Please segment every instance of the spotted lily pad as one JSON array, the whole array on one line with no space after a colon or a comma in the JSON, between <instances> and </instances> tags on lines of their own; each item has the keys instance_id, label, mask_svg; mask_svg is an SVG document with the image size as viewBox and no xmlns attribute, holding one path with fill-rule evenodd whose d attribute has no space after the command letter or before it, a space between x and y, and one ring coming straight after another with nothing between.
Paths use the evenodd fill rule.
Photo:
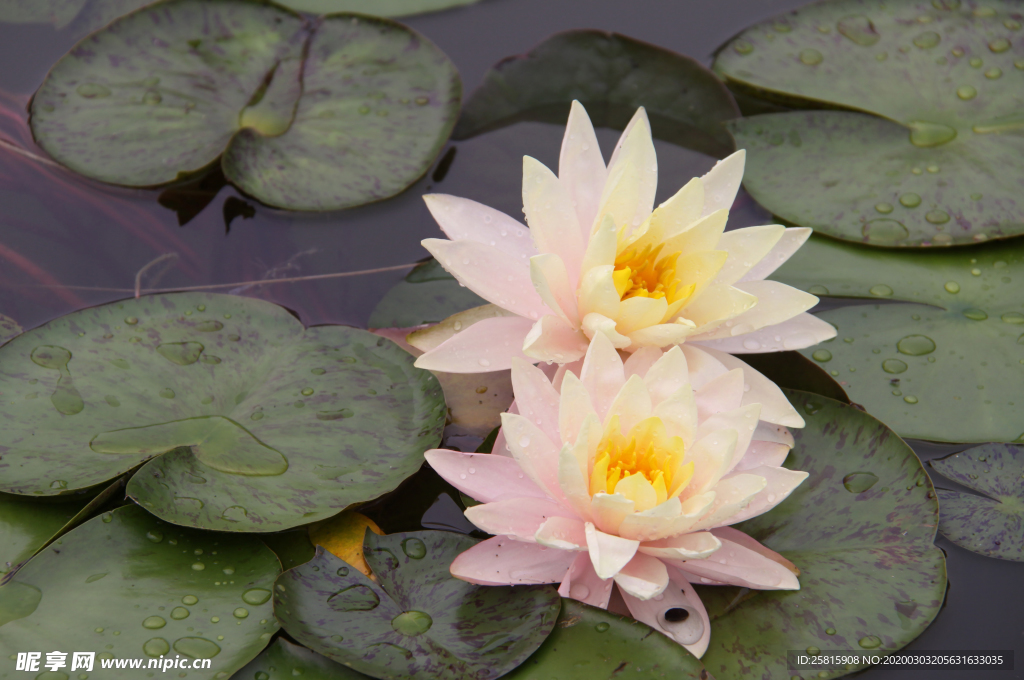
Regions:
<instances>
[{"instance_id":1,"label":"spotted lily pad","mask_svg":"<svg viewBox=\"0 0 1024 680\"><path fill-rule=\"evenodd\" d=\"M762 205L783 218L842 239L887 246L911 246L963 244L1024 233L1024 138L1018 132L1024 128L1024 38L1020 32L1024 16L1019 3L1003 0L978 5L957 0L898 0L882 4L866 0L835 0L813 4L751 27L719 49L714 69L743 94L800 107L853 109L862 113L828 110L772 114L735 121L731 126L739 147L748 149L745 186Z\"/></svg>"},{"instance_id":2,"label":"spotted lily pad","mask_svg":"<svg viewBox=\"0 0 1024 680\"><path fill-rule=\"evenodd\" d=\"M312 562L284 573L278 581L274 607L281 624L293 638L316 651L361 672L379 678L405 677L485 680L505 674L532 654L550 633L558 615L560 599L552 586L504 587L478 586L453 578L448 571L453 559L478 541L469 537L445 532L429 531L378 536L367 532L365 557L380 585L321 548Z\"/></svg>"},{"instance_id":3,"label":"spotted lily pad","mask_svg":"<svg viewBox=\"0 0 1024 680\"><path fill-rule=\"evenodd\" d=\"M464 139L521 121L540 121L564 125L573 99L582 102L595 125L623 129L640 105L646 108L655 137L722 158L735 148L722 122L740 115L734 99L714 74L695 59L619 34L593 30L575 30L553 36L524 55L507 58L496 65L466 103L454 135L456 139Z\"/></svg>"},{"instance_id":4,"label":"spotted lily pad","mask_svg":"<svg viewBox=\"0 0 1024 680\"><path fill-rule=\"evenodd\" d=\"M95 674L104 677L138 677L139 670L99 671L102 659L169 658L211 659L211 668L189 670L189 676L206 679L222 678L248 663L268 642L279 626L272 615L271 590L281 567L271 551L255 537L209 534L179 527L160 521L136 506L127 506L88 521L50 546L18 571L13 580L0 587L0 653L4 657L30 650L96 651ZM4 663L0 678L20 677L13 663ZM73 659L69 653L62 675L69 675Z\"/></svg>"},{"instance_id":5,"label":"spotted lily pad","mask_svg":"<svg viewBox=\"0 0 1024 680\"><path fill-rule=\"evenodd\" d=\"M616 680L631 680L639 678L663 677L681 680L707 680L700 662L676 642L629 617L617 615L570 599L563 599L561 612L554 630L539 649L516 669L504 677L509 680L591 680L609 678Z\"/></svg>"},{"instance_id":6,"label":"spotted lily pad","mask_svg":"<svg viewBox=\"0 0 1024 680\"><path fill-rule=\"evenodd\" d=\"M455 67L433 44L404 26L385 19L339 14L312 23L272 3L241 0L164 0L123 17L79 43L54 66L32 100L30 124L37 143L57 161L75 171L100 181L130 186L156 186L183 178L220 160L225 177L243 191L269 205L296 210L334 210L383 199L399 193L426 172L451 131L459 106L461 87Z\"/></svg>"},{"instance_id":7,"label":"spotted lily pad","mask_svg":"<svg viewBox=\"0 0 1024 680\"><path fill-rule=\"evenodd\" d=\"M233 676L234 680L293 680L300 675L303 680L362 680L369 677L318 654L306 648L293 644L282 638L278 638L255 659Z\"/></svg>"},{"instance_id":8,"label":"spotted lily pad","mask_svg":"<svg viewBox=\"0 0 1024 680\"><path fill-rule=\"evenodd\" d=\"M1002 559L1024 562L1024 448L1005 444L988 444L930 462L933 469L946 477L984 495L976 495L941 489L937 490L941 504L940 532L955 544L979 554Z\"/></svg>"},{"instance_id":9,"label":"spotted lily pad","mask_svg":"<svg viewBox=\"0 0 1024 680\"><path fill-rule=\"evenodd\" d=\"M1024 271L1024 243L1012 241L970 248L922 252L885 250L853 245L815 236L772 277L817 295L905 301L909 303L845 307L820 313L820 317L837 327L838 338L802 352L837 377L852 400L883 419L903 437L952 442L1018 441L1024 429L1018 414L1024 401L1017 386L1024 375L1024 303L1018 291Z\"/></svg>"},{"instance_id":10,"label":"spotted lily pad","mask_svg":"<svg viewBox=\"0 0 1024 680\"><path fill-rule=\"evenodd\" d=\"M871 650L883 653L900 649L919 635L938 614L946 589L944 555L933 543L938 519L938 506L929 478L914 452L883 423L851 406L817 395L787 390L790 401L805 416L806 428L792 431L797 442L785 466L810 473L808 479L772 511L736 526L786 558L799 568L800 591L750 591L746 589L696 585L711 619L711 642L702 661L713 677L742 680L790 677L785 650ZM847 666L827 675L833 677L861 670L863 666Z\"/></svg>"},{"instance_id":11,"label":"spotted lily pad","mask_svg":"<svg viewBox=\"0 0 1024 680\"><path fill-rule=\"evenodd\" d=\"M23 329L12 319L1 314L0 315L0 345L16 335L22 332Z\"/></svg>"},{"instance_id":12,"label":"spotted lily pad","mask_svg":"<svg viewBox=\"0 0 1024 680\"><path fill-rule=\"evenodd\" d=\"M106 481L149 460L128 484L128 494L157 515L178 524L228 531L275 531L320 520L389 491L421 466L423 451L439 443L445 402L432 375L412 366L413 358L386 339L350 327L326 326L306 329L286 310L266 302L236 296L186 293L144 297L79 311L21 335L0 348L0 418L7 424L0 432L2 491L21 494L60 494Z\"/></svg>"}]
</instances>

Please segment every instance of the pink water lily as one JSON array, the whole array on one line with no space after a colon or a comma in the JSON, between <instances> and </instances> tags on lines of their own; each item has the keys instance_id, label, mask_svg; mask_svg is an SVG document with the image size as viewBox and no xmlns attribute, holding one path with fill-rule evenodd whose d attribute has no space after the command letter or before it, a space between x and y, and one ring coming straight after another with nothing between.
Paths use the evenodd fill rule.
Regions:
<instances>
[{"instance_id":1,"label":"pink water lily","mask_svg":"<svg viewBox=\"0 0 1024 680\"><path fill-rule=\"evenodd\" d=\"M771 225L724 231L743 174L744 154L742 150L721 161L703 177L693 179L657 209L653 205L657 180L657 161L646 112L641 108L624 131L606 167L593 128L584 108L574 101L561 150L558 176L533 158L524 157L522 200L529 229L499 211L469 200L446 195L426 195L428 208L450 240L428 239L422 243L457 280L492 304L469 318L455 321L460 331L419 358L416 365L430 370L467 373L508 369L514 358L567 364L582 357L591 338L602 334L621 351L694 343L735 354L803 348L835 336L833 327L807 313L818 298L778 282L763 280L797 250L812 230Z\"/></svg>"},{"instance_id":2,"label":"pink water lily","mask_svg":"<svg viewBox=\"0 0 1024 680\"><path fill-rule=\"evenodd\" d=\"M644 348L623 357L603 334L591 342L584 360L559 367L550 380L543 370L517 358L511 362L515 404L502 418L502 427L493 454L476 454L437 449L425 454L432 467L451 484L483 504L468 508L465 515L478 527L494 536L458 556L450 568L454 576L474 583L496 585L559 583L561 595L607 609L616 587L631 615L667 635L699 657L706 650L711 632L707 613L690 583L737 585L754 589L799 589L794 565L730 525L767 511L785 499L808 474L780 467L794 442L786 426L803 426L803 421L776 386L733 355L687 345L667 350Z\"/></svg>"}]
</instances>

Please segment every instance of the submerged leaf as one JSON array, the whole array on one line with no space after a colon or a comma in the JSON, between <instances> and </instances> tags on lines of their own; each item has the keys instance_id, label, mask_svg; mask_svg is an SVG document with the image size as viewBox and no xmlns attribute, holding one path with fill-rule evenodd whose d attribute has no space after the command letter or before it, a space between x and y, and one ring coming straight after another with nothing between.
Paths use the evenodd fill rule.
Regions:
<instances>
[{"instance_id":1,"label":"submerged leaf","mask_svg":"<svg viewBox=\"0 0 1024 680\"><path fill-rule=\"evenodd\" d=\"M320 549L314 561L281 575L275 595L275 613L291 636L316 651L357 670L378 678L403 677L487 680L510 671L538 648L553 627L559 610L559 598L554 588L547 586L494 587L473 585L450 576L449 566L455 557L476 543L475 539L446 532L427 531L382 536L366 533L366 558L379 581L379 585L341 560Z\"/></svg>"},{"instance_id":2,"label":"submerged leaf","mask_svg":"<svg viewBox=\"0 0 1024 680\"><path fill-rule=\"evenodd\" d=\"M466 103L454 135L456 139L464 139L521 121L541 121L564 125L573 99L581 101L595 125L623 129L640 105L646 107L654 137L722 158L735 148L722 122L740 115L733 98L714 75L694 59L620 34L591 30L578 30L555 35L523 55L507 58L496 65Z\"/></svg>"},{"instance_id":3,"label":"submerged leaf","mask_svg":"<svg viewBox=\"0 0 1024 680\"><path fill-rule=\"evenodd\" d=\"M368 501L394 488L422 465L422 453L439 442L445 402L431 374L412 367L413 358L385 339L349 327L325 326L306 329L284 309L262 301L235 296L187 293L146 297L79 311L23 334L0 348L0 391L12 396L0 404L0 415L8 424L0 433L6 467L2 482L5 492L56 495L100 483L148 461L128 485L128 494L157 515L179 524L228 531L276 531L330 517L353 503Z\"/></svg>"},{"instance_id":4,"label":"submerged leaf","mask_svg":"<svg viewBox=\"0 0 1024 680\"><path fill-rule=\"evenodd\" d=\"M1018 84L1024 61L1024 43L1012 38L1021 18L1017 2L994 0L981 9L969 3L898 0L882 4L860 0L832 0L816 3L749 28L718 50L714 69L745 96L802 108L848 108L863 114L831 110L772 114L736 121L732 126L739 146L749 149L745 185L757 201L781 217L842 239L887 246L951 245L1024 234L1023 163L1024 91Z\"/></svg>"},{"instance_id":5,"label":"submerged leaf","mask_svg":"<svg viewBox=\"0 0 1024 680\"><path fill-rule=\"evenodd\" d=\"M983 495L975 495L941 489L937 490L941 504L940 532L954 543L966 549L989 557L1024 562L1024 448L1003 444L988 444L930 462L931 467L941 474Z\"/></svg>"},{"instance_id":6,"label":"submerged leaf","mask_svg":"<svg viewBox=\"0 0 1024 680\"><path fill-rule=\"evenodd\" d=\"M712 620L711 646L701 660L713 677L744 679L790 677L784 650L869 648L882 654L901 648L922 633L939 612L947 588L943 554L933 543L939 510L930 481L915 453L881 422L855 408L818 395L787 390L787 397L806 419L806 428L792 431L796 441L786 466L809 472L810 476L777 508L736 527L793 562L800 571L799 591L751 591L734 587L711 587L695 584ZM837 665L829 677L837 677L864 667Z\"/></svg>"},{"instance_id":7,"label":"submerged leaf","mask_svg":"<svg viewBox=\"0 0 1024 680\"><path fill-rule=\"evenodd\" d=\"M432 43L397 22L356 15L333 15L313 24L273 4L230 0L165 0L123 17L82 41L54 66L32 101L30 122L36 141L54 158L71 169L100 181L131 186L160 186L201 170L220 159L226 179L268 205L298 210L334 210L383 199L399 193L425 173L448 137L458 112L461 87L455 67Z\"/></svg>"},{"instance_id":8,"label":"submerged leaf","mask_svg":"<svg viewBox=\"0 0 1024 680\"><path fill-rule=\"evenodd\" d=\"M818 316L837 327L838 338L801 352L837 377L853 402L864 405L870 413L878 415L903 437L952 442L1016 441L1021 435L1019 381L1024 372L1021 346L1024 336L1024 306L1015 282L1024 274L1024 243L1013 241L970 248L920 252L884 250L854 245L815 236L772 276L776 279L816 295L863 298L867 301L898 300L910 303L844 307L823 312Z\"/></svg>"}]
</instances>

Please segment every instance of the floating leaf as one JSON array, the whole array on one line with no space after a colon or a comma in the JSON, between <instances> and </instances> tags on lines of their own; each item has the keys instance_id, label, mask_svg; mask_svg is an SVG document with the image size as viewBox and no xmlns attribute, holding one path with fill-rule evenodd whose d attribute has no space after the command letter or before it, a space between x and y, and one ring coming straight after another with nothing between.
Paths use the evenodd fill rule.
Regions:
<instances>
[{"instance_id":1,"label":"floating leaf","mask_svg":"<svg viewBox=\"0 0 1024 680\"><path fill-rule=\"evenodd\" d=\"M19 570L13 580L0 587L0 652L5 658L20 651L38 649L42 643L68 651L97 651L96 669L104 658L158 658L162 655L210 659L212 668L191 671L192 676L209 679L224 677L246 664L264 647L279 626L272 615L271 588L281 569L275 556L256 537L206 534L162 522L136 506L127 506L90 520L56 542Z\"/></svg>"},{"instance_id":2,"label":"floating leaf","mask_svg":"<svg viewBox=\"0 0 1024 680\"><path fill-rule=\"evenodd\" d=\"M244 192L270 205L297 210L335 210L387 198L400 192L425 173L449 135L458 112L461 87L455 67L432 43L398 23L363 16L333 15L314 23L272 4L232 0L166 0L121 18L81 42L56 64L32 100L30 123L37 143L63 165L97 180L129 186L152 186L172 182L220 161L226 178Z\"/></svg>"},{"instance_id":3,"label":"floating leaf","mask_svg":"<svg viewBox=\"0 0 1024 680\"><path fill-rule=\"evenodd\" d=\"M6 494L0 494L0 577L16 569L46 543L86 505L85 499L60 503L44 502Z\"/></svg>"},{"instance_id":4,"label":"floating leaf","mask_svg":"<svg viewBox=\"0 0 1024 680\"><path fill-rule=\"evenodd\" d=\"M800 571L799 591L751 591L734 587L696 586L711 618L711 642L702 661L714 678L789 678L785 650L867 648L882 654L901 648L919 635L938 614L946 589L944 556L933 543L939 510L929 478L914 452L881 422L855 408L818 395L787 390L790 401L805 416L806 427L792 432L797 441L787 461L787 466L810 474L791 496L772 511L736 526L794 563ZM847 666L830 678L864 668Z\"/></svg>"},{"instance_id":5,"label":"floating leaf","mask_svg":"<svg viewBox=\"0 0 1024 680\"><path fill-rule=\"evenodd\" d=\"M456 139L464 139L521 121L540 121L564 125L573 99L581 101L595 125L623 129L638 107L646 106L654 137L722 158L736 148L721 123L740 114L733 98L715 75L694 59L619 34L592 30L578 30L557 34L524 55L507 58L496 65L466 103L454 135Z\"/></svg>"},{"instance_id":6,"label":"floating leaf","mask_svg":"<svg viewBox=\"0 0 1024 680\"><path fill-rule=\"evenodd\" d=\"M1018 3L996 0L981 8L965 3L903 0L882 4L859 0L836 0L816 3L749 28L718 51L714 70L746 95L809 108L850 108L864 113L821 111L772 114L736 121L731 125L738 145L749 150L744 183L755 199L778 216L842 239L887 246L906 246L962 244L1024 233L1023 163L1024 89L1018 85L1024 58L1024 43L1014 34L1021 18Z\"/></svg>"},{"instance_id":7,"label":"floating leaf","mask_svg":"<svg viewBox=\"0 0 1024 680\"><path fill-rule=\"evenodd\" d=\"M444 402L436 381L425 371L413 368L413 358L388 341L360 330L340 326L304 327L284 309L265 302L236 296L188 293L144 297L76 312L19 336L0 348L0 416L7 424L0 433L4 456L3 490L21 494L58 494L103 482L149 460L128 485L128 494L161 517L182 525L229 531L275 531L323 519L393 489L422 465L422 452L438 443L444 420Z\"/></svg>"},{"instance_id":8,"label":"floating leaf","mask_svg":"<svg viewBox=\"0 0 1024 680\"><path fill-rule=\"evenodd\" d=\"M453 314L487 303L469 289L462 286L434 260L430 259L412 270L406 277L387 292L371 313L368 324L369 328L409 328L429 324L439 323Z\"/></svg>"},{"instance_id":9,"label":"floating leaf","mask_svg":"<svg viewBox=\"0 0 1024 680\"><path fill-rule=\"evenodd\" d=\"M521 663L538 648L553 627L559 610L559 597L551 586L502 587L473 585L450 576L449 567L453 559L478 541L468 537L445 532L426 531L378 536L366 533L366 558L380 585L321 548L312 562L287 572L278 581L274 611L290 635L301 643L360 672L380 678L405 677L484 680L499 677Z\"/></svg>"},{"instance_id":10,"label":"floating leaf","mask_svg":"<svg viewBox=\"0 0 1024 680\"><path fill-rule=\"evenodd\" d=\"M760 353L752 353L743 355L743 361L780 387L819 394L844 403L850 403L850 399L838 382L824 370L820 364L826 359L826 350L817 349L814 361L795 351Z\"/></svg>"},{"instance_id":11,"label":"floating leaf","mask_svg":"<svg viewBox=\"0 0 1024 680\"><path fill-rule=\"evenodd\" d=\"M508 680L548 680L553 677L562 680L589 680L597 678L613 678L617 680L631 680L636 678L669 677L680 680L706 680L701 663L679 644L644 624L570 599L563 599L561 612L554 630L534 654L504 678Z\"/></svg>"},{"instance_id":12,"label":"floating leaf","mask_svg":"<svg viewBox=\"0 0 1024 680\"><path fill-rule=\"evenodd\" d=\"M278 638L255 659L237 673L235 677L239 680L293 680L299 675L303 680L361 680L368 677L343 665L331 660L303 647L293 644L282 638Z\"/></svg>"},{"instance_id":13,"label":"floating leaf","mask_svg":"<svg viewBox=\"0 0 1024 680\"><path fill-rule=\"evenodd\" d=\"M1 314L0 315L0 345L1 345L11 338L21 333L23 329L12 319Z\"/></svg>"},{"instance_id":14,"label":"floating leaf","mask_svg":"<svg viewBox=\"0 0 1024 680\"><path fill-rule=\"evenodd\" d=\"M845 307L820 313L820 317L838 328L838 338L801 352L837 375L851 399L881 417L903 437L952 442L1014 441L1023 433L1018 412L1023 401L1016 386L1024 371L1024 306L1015 281L1024 275L1024 243L1013 241L970 248L922 252L885 250L842 243L815 236L772 276L814 294L919 303Z\"/></svg>"},{"instance_id":15,"label":"floating leaf","mask_svg":"<svg viewBox=\"0 0 1024 680\"><path fill-rule=\"evenodd\" d=\"M309 532L310 542L316 546L321 546L333 555L359 570L364 575L371 576L372 573L364 557L363 544L366 531L369 530L379 535L384 534L373 520L355 511L348 511L310 527Z\"/></svg>"},{"instance_id":16,"label":"floating leaf","mask_svg":"<svg viewBox=\"0 0 1024 680\"><path fill-rule=\"evenodd\" d=\"M945 476L984 495L980 496L941 489L937 490L941 505L941 513L939 531L952 542L966 549L989 557L1024 562L1024 447L1001 444L988 444L930 462L933 469Z\"/></svg>"}]
</instances>

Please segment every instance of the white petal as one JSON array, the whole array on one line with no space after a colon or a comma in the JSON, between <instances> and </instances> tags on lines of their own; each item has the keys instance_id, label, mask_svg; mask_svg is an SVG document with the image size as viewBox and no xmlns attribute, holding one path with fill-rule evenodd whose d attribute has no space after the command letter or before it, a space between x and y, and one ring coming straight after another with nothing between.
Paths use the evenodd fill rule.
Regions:
<instances>
[{"instance_id":1,"label":"white petal","mask_svg":"<svg viewBox=\"0 0 1024 680\"><path fill-rule=\"evenodd\" d=\"M590 517L590 505L591 501L588 486L588 482L579 460L571 446L565 445L558 454L558 480L562 496L570 507L574 509L577 515L589 521Z\"/></svg>"},{"instance_id":2,"label":"white petal","mask_svg":"<svg viewBox=\"0 0 1024 680\"><path fill-rule=\"evenodd\" d=\"M702 339L695 336L691 341L703 346L732 354L759 353L794 350L811 346L832 338L836 337L836 329L830 324L808 313L802 313L784 322L738 336L718 339Z\"/></svg>"},{"instance_id":3,"label":"white petal","mask_svg":"<svg viewBox=\"0 0 1024 680\"><path fill-rule=\"evenodd\" d=\"M639 541L631 540L612 535L606 534L596 529L593 524L587 522L586 533L590 557L596 573L601 579L612 578L633 558L639 546Z\"/></svg>"},{"instance_id":4,"label":"white petal","mask_svg":"<svg viewBox=\"0 0 1024 680\"><path fill-rule=\"evenodd\" d=\"M714 282L722 284L732 284L742 279L745 274L768 254L785 233L785 227L778 225L766 225L733 230L724 233L716 246L716 250L724 250L729 253L728 259Z\"/></svg>"},{"instance_id":5,"label":"white petal","mask_svg":"<svg viewBox=\"0 0 1024 680\"><path fill-rule=\"evenodd\" d=\"M721 546L721 542L712 532L695 532L660 540L642 543L638 552L654 557L679 560L688 559L703 559L715 552Z\"/></svg>"},{"instance_id":6,"label":"white petal","mask_svg":"<svg viewBox=\"0 0 1024 680\"><path fill-rule=\"evenodd\" d=\"M453 241L468 240L495 247L505 253L515 262L523 262L537 253L528 229L510 216L480 203L463 198L441 194L430 194L423 197L430 212L446 235Z\"/></svg>"},{"instance_id":7,"label":"white petal","mask_svg":"<svg viewBox=\"0 0 1024 680\"><path fill-rule=\"evenodd\" d=\"M745 161L745 150L738 150L726 158L720 161L707 173L702 178L705 191L705 201L703 215L707 215L719 209L731 209L742 180Z\"/></svg>"},{"instance_id":8,"label":"white petal","mask_svg":"<svg viewBox=\"0 0 1024 680\"><path fill-rule=\"evenodd\" d=\"M754 308L758 301L756 296L732 286L712 284L707 287L681 310L680 315L696 324L696 330L692 332L693 339L702 339L710 336L725 323ZM725 325L726 332L734 324Z\"/></svg>"},{"instance_id":9,"label":"white petal","mask_svg":"<svg viewBox=\"0 0 1024 680\"><path fill-rule=\"evenodd\" d=\"M732 518L739 515L754 498L760 492L767 487L767 481L763 476L747 473L740 473L721 480L714 488L715 498L708 512L689 528L694 531L725 525L732 524Z\"/></svg>"},{"instance_id":10,"label":"white petal","mask_svg":"<svg viewBox=\"0 0 1024 680\"><path fill-rule=\"evenodd\" d=\"M649 392L655 405L677 393L680 388L690 383L689 368L685 354L682 348L675 346L660 354L655 362L643 376ZM640 350L634 353L634 357L648 350Z\"/></svg>"},{"instance_id":11,"label":"white petal","mask_svg":"<svg viewBox=\"0 0 1024 680\"><path fill-rule=\"evenodd\" d=\"M645 380L648 385L648 390L650 393L650 381L645 378L651 369L665 354L658 348L646 347L638 350L629 355L624 362L624 374L627 379L633 375L637 375ZM654 399L653 393L651 398Z\"/></svg>"},{"instance_id":12,"label":"white petal","mask_svg":"<svg viewBox=\"0 0 1024 680\"><path fill-rule=\"evenodd\" d=\"M668 573L665 564L657 558L638 553L614 577L615 582L623 592L639 600L649 600L663 593L669 583Z\"/></svg>"},{"instance_id":13,"label":"white petal","mask_svg":"<svg viewBox=\"0 0 1024 680\"><path fill-rule=\"evenodd\" d=\"M686 453L686 460L693 462L695 467L693 476L679 498L684 501L713 489L717 491L716 486L721 478L727 473L732 464L738 436L735 430L718 430L696 441Z\"/></svg>"},{"instance_id":14,"label":"white petal","mask_svg":"<svg viewBox=\"0 0 1024 680\"><path fill-rule=\"evenodd\" d=\"M794 427L804 427L804 421L776 384L741 360L729 354L708 348L691 347L687 349L693 353L706 353L729 370L741 369L743 371L744 393L741 404L760 403L762 407L760 418L767 422Z\"/></svg>"},{"instance_id":15,"label":"white petal","mask_svg":"<svg viewBox=\"0 0 1024 680\"><path fill-rule=\"evenodd\" d=\"M579 322L575 290L570 286L566 269L564 264L558 256L550 253L543 253L530 258L530 277L535 289L546 306L557 314L572 327L579 327Z\"/></svg>"},{"instance_id":16,"label":"white petal","mask_svg":"<svg viewBox=\"0 0 1024 680\"><path fill-rule=\"evenodd\" d=\"M612 214L617 224L635 228L642 224L652 212L657 183L657 161L648 119L644 109L640 108L624 130L608 164L608 177L602 194L599 215Z\"/></svg>"},{"instance_id":17,"label":"white petal","mask_svg":"<svg viewBox=\"0 0 1024 680\"><path fill-rule=\"evenodd\" d=\"M743 372L738 369L734 369L708 382L696 390L695 396L700 420L704 420L716 413L734 410L740 406L744 392L744 381Z\"/></svg>"},{"instance_id":18,"label":"white petal","mask_svg":"<svg viewBox=\"0 0 1024 680\"><path fill-rule=\"evenodd\" d=\"M652 541L675 536L688 531L709 512L714 502L715 492L708 492L689 499L681 504L678 498L671 498L653 510L645 513L635 513L626 517L619 528L619 535L639 541Z\"/></svg>"},{"instance_id":19,"label":"white petal","mask_svg":"<svg viewBox=\"0 0 1024 680\"><path fill-rule=\"evenodd\" d=\"M757 302L752 308L732 318L732 324L718 327L711 331L694 334L693 340L698 341L725 338L743 335L766 327L784 322L802 313L816 305L819 300L814 296L776 281L748 281L735 284L735 288L755 297Z\"/></svg>"},{"instance_id":20,"label":"white petal","mask_svg":"<svg viewBox=\"0 0 1024 680\"><path fill-rule=\"evenodd\" d=\"M612 342L600 333L592 339L586 354L580 376L582 382L590 396L597 415L603 422L612 402L625 383L622 361Z\"/></svg>"},{"instance_id":21,"label":"white petal","mask_svg":"<svg viewBox=\"0 0 1024 680\"><path fill-rule=\"evenodd\" d=\"M682 438L686 447L690 446L696 438L698 423L698 410L692 388L688 385L684 385L672 396L661 401L654 409L654 415L661 419L669 436L678 436Z\"/></svg>"},{"instance_id":22,"label":"white petal","mask_svg":"<svg viewBox=\"0 0 1024 680\"><path fill-rule=\"evenodd\" d=\"M613 218L606 216L599 225L595 225L594 233L590 237L581 266L581 277L594 267L614 265L617 251L617 234L618 230Z\"/></svg>"},{"instance_id":23,"label":"white petal","mask_svg":"<svg viewBox=\"0 0 1024 680\"><path fill-rule=\"evenodd\" d=\"M585 242L590 235L590 231L596 217L600 198L607 176L607 172L593 126L584 108L579 102L573 100L561 149L559 163L559 178L575 207L578 221Z\"/></svg>"},{"instance_id":24,"label":"white petal","mask_svg":"<svg viewBox=\"0 0 1024 680\"><path fill-rule=\"evenodd\" d=\"M574 328L561 318L549 314L540 318L532 327L523 340L522 353L534 361L551 361L559 363L571 362L583 356L587 348L587 338L584 333Z\"/></svg>"},{"instance_id":25,"label":"white petal","mask_svg":"<svg viewBox=\"0 0 1024 680\"><path fill-rule=\"evenodd\" d=\"M591 513L595 524L598 529L605 533L617 535L622 522L626 517L634 512L634 503L621 494L608 494L604 492L598 492L592 497L591 508Z\"/></svg>"},{"instance_id":26,"label":"white petal","mask_svg":"<svg viewBox=\"0 0 1024 680\"><path fill-rule=\"evenodd\" d=\"M711 628L710 620L705 608L696 593L683 574L671 567L667 567L670 585L666 588L661 599L641 600L626 594L623 596L631 615L636 619L671 638L699 659L704 654L709 644ZM677 609L685 609L688 614L683 621L679 621L679 612L670 612Z\"/></svg>"},{"instance_id":27,"label":"white petal","mask_svg":"<svg viewBox=\"0 0 1024 680\"><path fill-rule=\"evenodd\" d=\"M664 347L681 343L694 331L694 326L689 323L675 322L650 326L634 332L628 335L632 347L640 348L645 347Z\"/></svg>"},{"instance_id":28,"label":"white petal","mask_svg":"<svg viewBox=\"0 0 1024 680\"><path fill-rule=\"evenodd\" d=\"M765 279L794 254L809 237L813 230L807 227L791 227L786 229L783 235L769 253L749 270L741 279L742 281L757 280Z\"/></svg>"},{"instance_id":29,"label":"white petal","mask_svg":"<svg viewBox=\"0 0 1024 680\"><path fill-rule=\"evenodd\" d=\"M695 389L700 389L713 380L725 374L729 371L717 358L718 354L713 355L695 348L688 343L680 347L687 360L689 379Z\"/></svg>"},{"instance_id":30,"label":"white petal","mask_svg":"<svg viewBox=\"0 0 1024 680\"><path fill-rule=\"evenodd\" d=\"M618 414L621 431L625 434L641 421L651 416L653 411L651 399L643 379L635 375L629 378L616 396L606 415L605 422L614 414Z\"/></svg>"},{"instance_id":31,"label":"white petal","mask_svg":"<svg viewBox=\"0 0 1024 680\"><path fill-rule=\"evenodd\" d=\"M753 438L754 441L772 442L784 444L790 448L794 447L795 441L793 436L786 427L768 423L760 422L755 430Z\"/></svg>"},{"instance_id":32,"label":"white petal","mask_svg":"<svg viewBox=\"0 0 1024 680\"><path fill-rule=\"evenodd\" d=\"M584 422L590 417L597 418L590 396L581 381L572 372L568 372L563 375L558 409L559 429L562 444L571 444L576 441Z\"/></svg>"},{"instance_id":33,"label":"white petal","mask_svg":"<svg viewBox=\"0 0 1024 680\"><path fill-rule=\"evenodd\" d=\"M781 467L792 448L784 444L760 441L752 441L743 456L733 469L734 472L750 471L761 466L776 467Z\"/></svg>"},{"instance_id":34,"label":"white petal","mask_svg":"<svg viewBox=\"0 0 1024 680\"><path fill-rule=\"evenodd\" d=\"M579 312L584 317L590 314L598 314L611 319L617 318L621 304L620 297L614 285L613 273L614 269L612 264L596 266L586 271L582 278L579 288Z\"/></svg>"}]
</instances>

